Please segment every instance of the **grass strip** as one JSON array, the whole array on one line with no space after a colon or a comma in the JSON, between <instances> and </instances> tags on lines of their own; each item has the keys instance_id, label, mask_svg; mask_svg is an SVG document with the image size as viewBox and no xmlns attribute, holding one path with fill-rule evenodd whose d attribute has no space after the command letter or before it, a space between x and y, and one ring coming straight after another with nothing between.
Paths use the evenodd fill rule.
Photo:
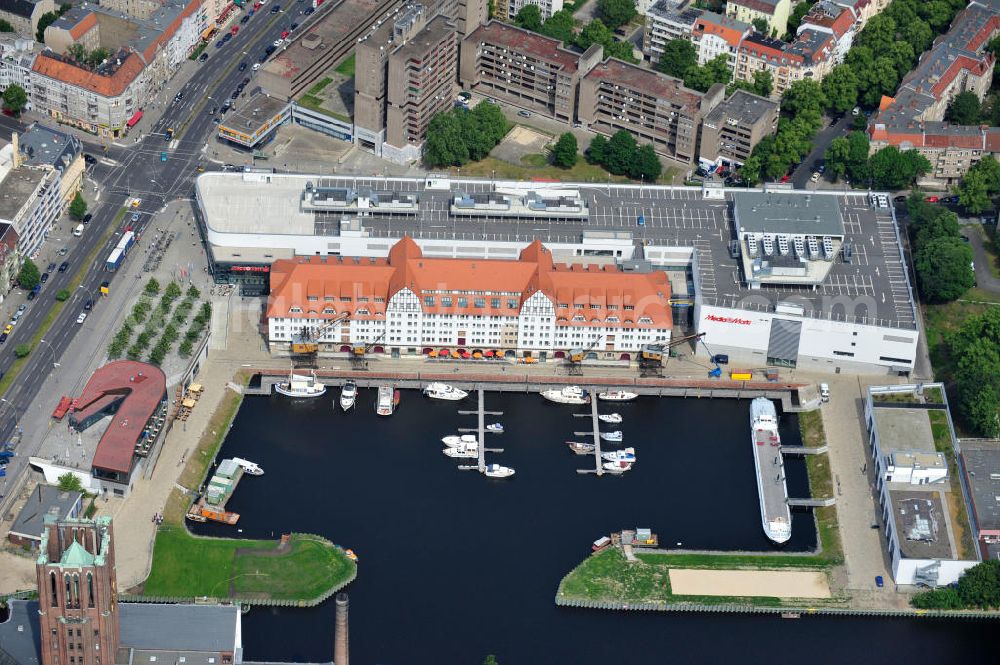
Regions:
<instances>
[{"instance_id":1,"label":"grass strip","mask_svg":"<svg viewBox=\"0 0 1000 665\"><path fill-rule=\"evenodd\" d=\"M345 76L350 77L355 76L356 67L355 64L356 59L354 51L348 57L335 68L335 71Z\"/></svg>"},{"instance_id":2,"label":"grass strip","mask_svg":"<svg viewBox=\"0 0 1000 665\"><path fill-rule=\"evenodd\" d=\"M951 491L945 492L948 508L956 538L959 556L963 559L976 559L976 553L970 523L960 485L960 478L948 420L948 413L942 409L927 411L936 452L943 453L947 461L949 478L951 482Z\"/></svg>"},{"instance_id":3,"label":"grass strip","mask_svg":"<svg viewBox=\"0 0 1000 665\"><path fill-rule=\"evenodd\" d=\"M94 248L74 274L67 289L72 293L79 287L86 275L88 266L94 261L126 213L126 208L121 208ZM32 352L48 332L55 320L69 301L56 300L36 332L28 342ZM25 365L31 357L30 352L29 355L15 360L0 381L0 396L5 395L10 386L17 378Z\"/></svg>"}]
</instances>

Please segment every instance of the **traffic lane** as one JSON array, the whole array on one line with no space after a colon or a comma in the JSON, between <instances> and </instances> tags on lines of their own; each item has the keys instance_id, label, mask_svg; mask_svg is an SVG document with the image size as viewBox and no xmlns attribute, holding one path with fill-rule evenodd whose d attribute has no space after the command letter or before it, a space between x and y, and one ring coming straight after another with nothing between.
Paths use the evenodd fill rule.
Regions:
<instances>
[{"instance_id":1,"label":"traffic lane","mask_svg":"<svg viewBox=\"0 0 1000 665\"><path fill-rule=\"evenodd\" d=\"M831 142L836 138L846 135L849 128L853 122L853 116L848 112L817 133L813 141L813 148L803 161L794 171L790 179L796 189L805 189L810 180L816 162L823 159L825 153Z\"/></svg>"}]
</instances>

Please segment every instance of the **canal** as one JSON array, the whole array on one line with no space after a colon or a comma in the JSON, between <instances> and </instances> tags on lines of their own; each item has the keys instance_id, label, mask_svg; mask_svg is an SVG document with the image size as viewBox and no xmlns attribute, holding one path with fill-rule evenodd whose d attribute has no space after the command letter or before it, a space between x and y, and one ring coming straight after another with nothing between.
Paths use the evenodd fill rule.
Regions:
<instances>
[{"instance_id":1,"label":"canal","mask_svg":"<svg viewBox=\"0 0 1000 665\"><path fill-rule=\"evenodd\" d=\"M637 465L622 477L579 475L575 470L593 464L593 458L573 455L563 443L591 422L571 415L582 408L549 404L536 395L488 393L485 408L503 412L504 435L489 435L488 446L505 448L488 459L517 469L515 478L495 481L457 468L457 463L441 454L440 437L474 425L475 417L458 415L457 409L475 409L472 398L460 403L432 401L413 391L404 391L400 407L390 419L374 415L375 390L361 390L355 411L345 414L331 408L337 391L312 401L248 395L218 457L239 456L261 464L267 474L241 483L228 506L239 514L242 537L270 537L293 531L319 533L360 555L358 579L351 585L351 657L356 664L411 665L481 663L486 653L496 653L502 665L543 663L560 664L682 662L798 662L806 649L811 662L836 662L868 652L860 640L891 641L894 656L915 662L931 662L931 646L976 650L974 636L984 636L986 624L811 618L787 622L772 617L626 614L556 608L552 600L561 577L587 555L592 540L613 530L650 526L664 545L689 549L772 550L761 528L749 432L748 401L645 398L612 408L623 415L624 445L636 447ZM245 658L257 661L329 662L332 658L333 605L304 610L253 609L244 619ZM809 550L816 545L811 512L795 512L789 550ZM807 496L808 488L804 462L791 456L785 462L790 495ZM799 444L796 417L782 416L782 443ZM210 524L195 527L202 534L235 535L232 527Z\"/></svg>"}]
</instances>

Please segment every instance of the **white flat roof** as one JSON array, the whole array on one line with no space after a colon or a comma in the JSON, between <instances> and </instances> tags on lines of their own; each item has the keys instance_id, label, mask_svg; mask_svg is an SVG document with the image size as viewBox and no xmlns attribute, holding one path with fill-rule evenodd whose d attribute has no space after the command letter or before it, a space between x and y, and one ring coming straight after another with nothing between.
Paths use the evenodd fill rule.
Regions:
<instances>
[{"instance_id":1,"label":"white flat roof","mask_svg":"<svg viewBox=\"0 0 1000 665\"><path fill-rule=\"evenodd\" d=\"M214 172L201 174L197 179L196 185L206 218L206 224L213 230L223 233L238 233L314 235L314 214L302 212L299 205L300 198L307 182L315 182L317 177L283 174L241 174Z\"/></svg>"}]
</instances>

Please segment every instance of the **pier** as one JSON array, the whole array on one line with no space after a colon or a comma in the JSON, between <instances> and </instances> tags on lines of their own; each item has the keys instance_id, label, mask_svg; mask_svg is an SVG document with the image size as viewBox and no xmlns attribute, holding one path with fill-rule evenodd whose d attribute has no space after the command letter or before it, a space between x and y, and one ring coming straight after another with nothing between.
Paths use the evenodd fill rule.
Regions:
<instances>
[{"instance_id":1,"label":"pier","mask_svg":"<svg viewBox=\"0 0 1000 665\"><path fill-rule=\"evenodd\" d=\"M780 446L779 450L781 454L794 455L814 455L828 453L829 446L825 444L817 447L795 446Z\"/></svg>"},{"instance_id":2,"label":"pier","mask_svg":"<svg viewBox=\"0 0 1000 665\"><path fill-rule=\"evenodd\" d=\"M816 498L800 499L790 498L786 499L786 503L790 506L805 507L827 507L835 505L836 501L834 497L830 497L826 498Z\"/></svg>"},{"instance_id":3,"label":"pier","mask_svg":"<svg viewBox=\"0 0 1000 665\"><path fill-rule=\"evenodd\" d=\"M583 418L590 417L592 420L592 430L589 432L574 432L574 436L592 436L594 443L595 469L578 469L577 472L581 474L595 473L599 476L603 476L605 472L602 465L602 457L598 407L596 393L591 393L591 414L574 414L574 416Z\"/></svg>"},{"instance_id":4,"label":"pier","mask_svg":"<svg viewBox=\"0 0 1000 665\"><path fill-rule=\"evenodd\" d=\"M503 453L503 449L497 448L486 449L485 444L485 435L490 430L486 430L485 415L491 415L502 416L504 412L496 411L485 411L485 393L484 389L480 388L477 391L477 398L478 402L476 411L462 410L457 411L461 415L477 415L477 428L459 428L459 432L464 432L468 433L475 432L478 438L478 463L476 466L468 465L461 465L457 468L464 470L477 470L481 473L486 472L485 452Z\"/></svg>"}]
</instances>

